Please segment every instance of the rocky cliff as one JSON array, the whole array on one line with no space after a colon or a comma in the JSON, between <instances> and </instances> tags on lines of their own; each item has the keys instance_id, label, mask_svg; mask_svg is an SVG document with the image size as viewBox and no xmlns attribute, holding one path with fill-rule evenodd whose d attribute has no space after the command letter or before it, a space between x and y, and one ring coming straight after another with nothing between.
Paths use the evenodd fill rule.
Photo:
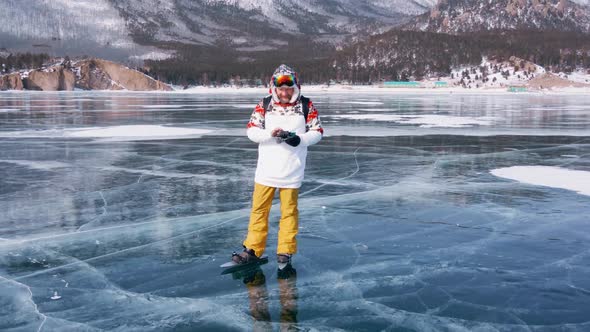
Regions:
<instances>
[{"instance_id":1,"label":"rocky cliff","mask_svg":"<svg viewBox=\"0 0 590 332\"><path fill-rule=\"evenodd\" d=\"M128 68L113 62L99 59L90 59L77 62L73 65L78 75L75 87L86 90L117 90L148 91L152 90L171 91L172 89L166 84L150 77L140 72Z\"/></svg>"},{"instance_id":2,"label":"rocky cliff","mask_svg":"<svg viewBox=\"0 0 590 332\"><path fill-rule=\"evenodd\" d=\"M75 74L62 66L56 66L43 70L34 70L28 73L28 76L23 78L23 83L24 89L30 90L53 91L70 91L74 90L76 79Z\"/></svg>"},{"instance_id":3,"label":"rocky cliff","mask_svg":"<svg viewBox=\"0 0 590 332\"><path fill-rule=\"evenodd\" d=\"M21 77L18 73L14 74L11 74L0 76L0 91L5 90L22 90L23 88L23 83Z\"/></svg>"},{"instance_id":4,"label":"rocky cliff","mask_svg":"<svg viewBox=\"0 0 590 332\"><path fill-rule=\"evenodd\" d=\"M571 81L550 73L547 73L536 77L527 82L526 86L530 89L533 90L551 89L558 88L564 88L573 87L575 88L590 87L590 84L587 84L576 82Z\"/></svg>"},{"instance_id":5,"label":"rocky cliff","mask_svg":"<svg viewBox=\"0 0 590 332\"><path fill-rule=\"evenodd\" d=\"M172 91L171 87L140 72L126 67L117 63L100 59L86 59L71 63L60 63L43 68L0 76L0 90L19 90L62 91L71 91L75 89L92 90L116 90L149 91L157 90L164 91Z\"/></svg>"}]
</instances>

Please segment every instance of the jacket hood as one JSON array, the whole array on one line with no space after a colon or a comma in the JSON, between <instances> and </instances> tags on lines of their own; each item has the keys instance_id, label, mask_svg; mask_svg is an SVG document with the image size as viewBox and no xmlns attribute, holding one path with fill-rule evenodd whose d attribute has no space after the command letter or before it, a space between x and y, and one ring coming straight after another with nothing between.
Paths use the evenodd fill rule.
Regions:
<instances>
[{"instance_id":1,"label":"jacket hood","mask_svg":"<svg viewBox=\"0 0 590 332\"><path fill-rule=\"evenodd\" d=\"M275 102L281 102L276 92L276 87L274 84L274 77L282 75L293 75L296 79L296 84L294 87L294 92L292 97L289 103L294 103L300 99L300 86L298 76L296 72L290 67L282 63L274 72L271 78L270 84L269 84L274 103Z\"/></svg>"}]
</instances>

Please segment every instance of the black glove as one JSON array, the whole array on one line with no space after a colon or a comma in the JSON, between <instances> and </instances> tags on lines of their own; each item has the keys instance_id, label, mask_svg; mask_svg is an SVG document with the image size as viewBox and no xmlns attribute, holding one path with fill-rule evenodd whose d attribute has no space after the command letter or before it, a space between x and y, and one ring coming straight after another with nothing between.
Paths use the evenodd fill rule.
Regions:
<instances>
[{"instance_id":1,"label":"black glove","mask_svg":"<svg viewBox=\"0 0 590 332\"><path fill-rule=\"evenodd\" d=\"M283 131L282 131L276 136L278 137L283 141L291 146L295 147L299 145L301 140L300 137L293 132Z\"/></svg>"},{"instance_id":2,"label":"black glove","mask_svg":"<svg viewBox=\"0 0 590 332\"><path fill-rule=\"evenodd\" d=\"M293 136L291 136L287 139L284 141L291 146L295 147L299 145L301 141L300 137L294 133L293 132Z\"/></svg>"}]
</instances>

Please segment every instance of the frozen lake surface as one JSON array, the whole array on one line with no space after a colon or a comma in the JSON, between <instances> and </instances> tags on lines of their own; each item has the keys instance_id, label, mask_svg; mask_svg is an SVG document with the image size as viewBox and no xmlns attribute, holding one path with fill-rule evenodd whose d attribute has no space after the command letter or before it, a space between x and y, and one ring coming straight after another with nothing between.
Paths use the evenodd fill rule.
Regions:
<instances>
[{"instance_id":1,"label":"frozen lake surface","mask_svg":"<svg viewBox=\"0 0 590 332\"><path fill-rule=\"evenodd\" d=\"M579 95L394 94L390 93L309 94L318 108L327 135L309 150L306 178L301 189L299 252L294 258L295 273L278 275L275 260L279 204L273 206L268 244L269 263L242 275L221 275L220 267L239 246L246 232L258 147L245 137L245 127L255 103L264 96L251 93L183 94L80 92L70 93L0 92L0 331L213 331L270 330L329 331L590 331L590 97Z\"/></svg>"}]
</instances>

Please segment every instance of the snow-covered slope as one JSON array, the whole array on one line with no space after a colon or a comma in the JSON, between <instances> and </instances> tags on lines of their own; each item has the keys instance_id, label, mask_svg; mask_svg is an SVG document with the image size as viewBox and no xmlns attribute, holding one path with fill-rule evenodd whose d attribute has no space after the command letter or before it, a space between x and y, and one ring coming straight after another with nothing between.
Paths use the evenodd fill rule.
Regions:
<instances>
[{"instance_id":1,"label":"snow-covered slope","mask_svg":"<svg viewBox=\"0 0 590 332\"><path fill-rule=\"evenodd\" d=\"M239 37L254 41L275 38L282 35L290 35L305 34L311 38L324 34L347 34L367 28L385 24L390 26L402 23L410 16L424 13L434 5L434 0L303 0L296 1L284 0L138 0L121 1L110 0L113 6L119 10L126 19L133 33L158 40L181 40L185 42L203 43L208 44L229 36L230 40Z\"/></svg>"},{"instance_id":2,"label":"snow-covered slope","mask_svg":"<svg viewBox=\"0 0 590 332\"><path fill-rule=\"evenodd\" d=\"M24 39L31 38L59 39L68 41L86 39L90 39L98 43L105 44L109 43L128 48L132 43L127 31L124 20L120 16L117 10L112 7L107 0L78 0L74 2L65 0L4 0L0 12L0 31L5 34Z\"/></svg>"},{"instance_id":3,"label":"snow-covered slope","mask_svg":"<svg viewBox=\"0 0 590 332\"><path fill-rule=\"evenodd\" d=\"M523 85L533 78L546 73L545 68L519 58L514 57L508 61L498 62L484 58L479 66L469 66L453 69L450 76L441 78L455 86L461 86L467 88L480 88L482 87L493 88Z\"/></svg>"},{"instance_id":4,"label":"snow-covered slope","mask_svg":"<svg viewBox=\"0 0 590 332\"><path fill-rule=\"evenodd\" d=\"M143 47L134 42L128 30L126 22L117 9L107 0L4 0L1 5L0 16L0 48L22 51L43 52L52 55L64 53L83 55L84 54L109 58L120 58L132 55L139 56L150 52L151 47Z\"/></svg>"},{"instance_id":5,"label":"snow-covered slope","mask_svg":"<svg viewBox=\"0 0 590 332\"><path fill-rule=\"evenodd\" d=\"M571 73L550 73L543 67L528 61L514 57L506 61L494 61L484 57L479 66L465 66L458 68L454 68L449 76L432 78L425 81L425 86L433 86L435 81L441 80L448 82L450 86L462 87L468 89L489 88L526 87L536 89L559 87L561 88L569 86L576 87L590 87L590 70L581 68Z\"/></svg>"},{"instance_id":6,"label":"snow-covered slope","mask_svg":"<svg viewBox=\"0 0 590 332\"><path fill-rule=\"evenodd\" d=\"M469 0L440 0L429 12L418 16L406 25L406 29L448 33L466 33L479 31L524 29L533 30L551 30L585 32L590 32L590 9L588 0L495 0L491 1Z\"/></svg>"}]
</instances>

